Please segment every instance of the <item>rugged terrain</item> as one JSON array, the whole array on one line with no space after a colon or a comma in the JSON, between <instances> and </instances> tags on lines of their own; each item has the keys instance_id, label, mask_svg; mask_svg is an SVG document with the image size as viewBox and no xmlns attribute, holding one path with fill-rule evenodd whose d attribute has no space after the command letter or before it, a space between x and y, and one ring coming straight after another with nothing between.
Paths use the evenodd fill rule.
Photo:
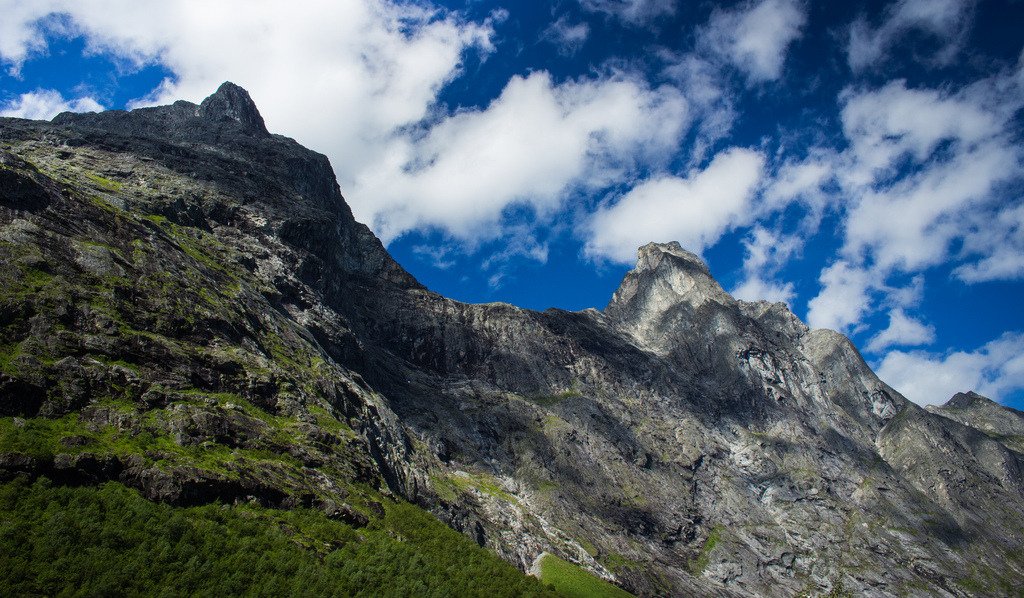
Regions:
<instances>
[{"instance_id":1,"label":"rugged terrain","mask_svg":"<svg viewBox=\"0 0 1024 598\"><path fill-rule=\"evenodd\" d=\"M526 572L550 553L642 595L973 595L1013 595L1024 583L1024 487L1021 415L975 395L959 395L939 410L923 410L877 379L846 337L829 330L810 330L782 304L738 302L721 289L700 259L674 243L646 245L605 310L532 312L503 304L467 305L432 293L404 271L347 208L326 158L268 131L246 91L227 83L206 101L124 112L60 115L50 123L0 118L0 439L0 475L45 476L69 485L118 480L152 499L180 506L245 500L282 508L313 507L360 526L384 496L413 501Z\"/></svg>"}]
</instances>

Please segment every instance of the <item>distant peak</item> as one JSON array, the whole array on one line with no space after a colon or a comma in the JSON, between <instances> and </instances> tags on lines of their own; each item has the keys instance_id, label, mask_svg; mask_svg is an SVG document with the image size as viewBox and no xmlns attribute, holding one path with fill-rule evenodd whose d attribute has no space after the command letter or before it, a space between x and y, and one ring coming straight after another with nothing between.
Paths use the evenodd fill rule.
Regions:
<instances>
[{"instance_id":1,"label":"distant peak","mask_svg":"<svg viewBox=\"0 0 1024 598\"><path fill-rule=\"evenodd\" d=\"M966 408L975 406L979 404L995 404L993 400L971 391L965 393L961 392L956 394L942 406L945 408Z\"/></svg>"},{"instance_id":2,"label":"distant peak","mask_svg":"<svg viewBox=\"0 0 1024 598\"><path fill-rule=\"evenodd\" d=\"M196 110L196 116L217 121L235 121L245 129L264 134L268 133L263 119L248 92L243 88L231 82L224 82L215 93L205 99Z\"/></svg>"}]
</instances>

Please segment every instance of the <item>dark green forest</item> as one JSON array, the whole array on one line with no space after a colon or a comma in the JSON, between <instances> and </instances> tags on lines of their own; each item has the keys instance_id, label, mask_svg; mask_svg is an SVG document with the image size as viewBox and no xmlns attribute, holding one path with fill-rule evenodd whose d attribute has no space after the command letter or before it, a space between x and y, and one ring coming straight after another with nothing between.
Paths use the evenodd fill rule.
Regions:
<instances>
[{"instance_id":1,"label":"dark green forest","mask_svg":"<svg viewBox=\"0 0 1024 598\"><path fill-rule=\"evenodd\" d=\"M121 484L109 482L97 487L61 487L42 477L33 482L21 478L0 485L0 596L48 595L53 596L229 596L543 596L555 593L409 503L384 501L384 516L372 518L367 527L355 528L310 509L281 510L249 505L210 505L182 508L150 501Z\"/></svg>"}]
</instances>

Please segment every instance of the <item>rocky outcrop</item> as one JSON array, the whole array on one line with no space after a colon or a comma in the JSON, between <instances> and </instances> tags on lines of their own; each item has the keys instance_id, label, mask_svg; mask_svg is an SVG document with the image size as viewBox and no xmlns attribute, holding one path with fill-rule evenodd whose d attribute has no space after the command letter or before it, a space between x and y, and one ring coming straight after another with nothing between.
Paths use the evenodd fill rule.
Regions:
<instances>
[{"instance_id":1,"label":"rocky outcrop","mask_svg":"<svg viewBox=\"0 0 1024 598\"><path fill-rule=\"evenodd\" d=\"M257 134L268 135L264 121L257 108L247 91L230 82L224 82L215 93L204 100L196 110L196 116L215 121L235 122L243 130Z\"/></svg>"},{"instance_id":2,"label":"rocky outcrop","mask_svg":"<svg viewBox=\"0 0 1024 598\"><path fill-rule=\"evenodd\" d=\"M1015 409L1004 407L985 397L973 392L956 394L942 406L928 406L929 411L975 429L998 441L1015 451L1024 454L1024 413Z\"/></svg>"},{"instance_id":3,"label":"rocky outcrop","mask_svg":"<svg viewBox=\"0 0 1024 598\"><path fill-rule=\"evenodd\" d=\"M723 291L700 259L675 243L646 245L605 310L532 312L503 304L467 305L431 293L394 262L371 232L352 218L325 158L267 130L245 90L227 83L203 103L57 117L51 124L0 118L0 264L8 275L0 283L0 412L9 446L0 447L0 474L65 471L68 480L121 479L156 499L182 503L250 499L280 505L314 505L356 522L345 496L366 484L414 501L526 571L545 552L569 560L640 595L927 595L1008 594L1024 580L1021 465L1014 429L993 427L1001 406L960 398L933 414L912 404L876 377L847 338L832 331L809 329L782 304L739 302Z\"/></svg>"}]
</instances>

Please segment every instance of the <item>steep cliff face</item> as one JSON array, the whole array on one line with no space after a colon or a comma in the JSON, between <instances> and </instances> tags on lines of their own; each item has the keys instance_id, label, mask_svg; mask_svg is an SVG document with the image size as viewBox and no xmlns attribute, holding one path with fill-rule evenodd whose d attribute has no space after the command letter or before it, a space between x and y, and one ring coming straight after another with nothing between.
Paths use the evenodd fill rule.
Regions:
<instances>
[{"instance_id":1,"label":"steep cliff face","mask_svg":"<svg viewBox=\"0 0 1024 598\"><path fill-rule=\"evenodd\" d=\"M0 380L4 416L49 418L83 439L68 452L72 461L101 456L97 471L10 454L8 471L41 470L59 476L126 479L152 497L180 503L251 496L280 504L343 504L339 481L376 484L381 478L400 491L407 482L407 437L386 403L355 374L326 357L311 330L330 336L334 353L358 354L358 343L335 313L304 313L303 295L314 292L300 281L314 267L412 283L365 228L355 224L339 192L327 160L284 138L268 136L246 92L227 84L200 107L186 103L132 112L58 116L52 124L6 119L0 126L0 173L4 189L0 243L4 275L2 282L3 370ZM140 437L147 434L174 440L149 446ZM329 245L330 266L312 257ZM209 457L216 467L195 466Z\"/></svg>"},{"instance_id":2,"label":"steep cliff face","mask_svg":"<svg viewBox=\"0 0 1024 598\"><path fill-rule=\"evenodd\" d=\"M48 123L0 119L0 254L4 268L0 405L6 420L74 421L85 430L58 437L64 456L47 460L3 446L2 471L59 471L67 477L125 479L156 499L182 502L249 496L280 504L317 504L344 511L350 484L367 484L412 499L526 571L545 553L556 554L640 594L725 595L848 592L871 595L966 595L972 592L1009 593L1024 581L1024 498L1016 431L990 428L972 411L923 411L878 380L845 336L808 328L782 304L738 302L722 290L700 259L674 243L647 245L605 310L531 312L502 304L466 305L432 294L395 263L368 229L351 218L326 159L268 131L245 91L227 83L207 101L132 111L60 116ZM76 434L98 444L87 450L65 446ZM168 441L146 447L143 432Z\"/></svg>"},{"instance_id":3,"label":"steep cliff face","mask_svg":"<svg viewBox=\"0 0 1024 598\"><path fill-rule=\"evenodd\" d=\"M1019 573L1018 550L1021 529L1018 459L997 442L964 453L962 442L983 442L979 435L919 409L876 378L848 340L833 331L807 329L783 304L742 303L725 294L698 258L674 244L651 244L639 250L638 261L604 311L530 313L507 306L466 306L433 296L377 293L359 312L399 314L378 325L370 343L387 351L371 369L399 363L407 368L394 384L377 379L401 419L451 466L493 473L520 502L504 511L527 523L534 515L566 535L548 538L538 546L570 556L642 593L782 594L843 589L863 594L963 593L962 585L1004 592ZM469 503L497 549L513 560L527 562L539 547L507 540L508 519L488 526L488 506ZM965 494L952 501L937 493L935 485L956 471ZM987 552L981 537L1000 536L999 551ZM986 489L986 499L969 490L971 483ZM945 459L944 450L958 453L956 461ZM526 528L532 538L543 538L537 529Z\"/></svg>"}]
</instances>

